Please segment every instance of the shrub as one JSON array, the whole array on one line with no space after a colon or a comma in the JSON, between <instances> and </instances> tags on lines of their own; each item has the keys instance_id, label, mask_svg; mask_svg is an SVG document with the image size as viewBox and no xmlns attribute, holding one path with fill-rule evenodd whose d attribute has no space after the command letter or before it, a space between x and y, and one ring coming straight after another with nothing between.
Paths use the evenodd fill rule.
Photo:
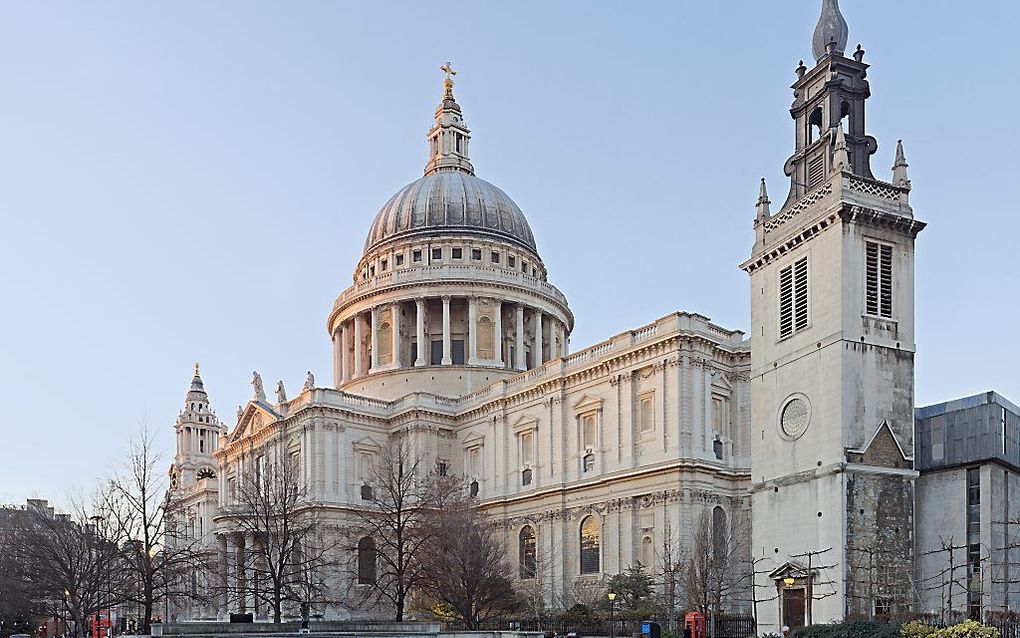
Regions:
<instances>
[{"instance_id":1,"label":"shrub","mask_svg":"<svg viewBox=\"0 0 1020 638\"><path fill-rule=\"evenodd\" d=\"M993 627L989 627L972 620L967 620L962 623L943 629L939 630L931 635L931 638L1002 638L999 630Z\"/></svg>"},{"instance_id":2,"label":"shrub","mask_svg":"<svg viewBox=\"0 0 1020 638\"><path fill-rule=\"evenodd\" d=\"M899 638L899 625L862 622L848 622L844 623L821 624L797 629L792 635L796 638Z\"/></svg>"},{"instance_id":3,"label":"shrub","mask_svg":"<svg viewBox=\"0 0 1020 638\"><path fill-rule=\"evenodd\" d=\"M901 638L931 638L937 631L934 627L919 621L910 621L901 626L900 632Z\"/></svg>"}]
</instances>

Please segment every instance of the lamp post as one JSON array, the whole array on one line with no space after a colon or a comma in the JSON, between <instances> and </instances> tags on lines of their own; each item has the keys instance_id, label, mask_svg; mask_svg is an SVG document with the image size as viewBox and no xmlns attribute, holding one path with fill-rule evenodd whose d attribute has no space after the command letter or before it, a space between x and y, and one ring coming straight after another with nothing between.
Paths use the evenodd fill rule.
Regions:
<instances>
[{"instance_id":1,"label":"lamp post","mask_svg":"<svg viewBox=\"0 0 1020 638\"><path fill-rule=\"evenodd\" d=\"M610 638L615 638L615 626L614 622L615 600L618 595L614 592L609 592L607 596L610 603Z\"/></svg>"}]
</instances>

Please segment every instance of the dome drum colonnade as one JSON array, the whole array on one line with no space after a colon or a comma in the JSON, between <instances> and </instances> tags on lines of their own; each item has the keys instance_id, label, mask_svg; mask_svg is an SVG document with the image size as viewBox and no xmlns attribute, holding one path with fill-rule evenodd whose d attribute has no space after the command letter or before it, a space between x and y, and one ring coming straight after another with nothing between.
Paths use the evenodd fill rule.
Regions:
<instances>
[{"instance_id":1,"label":"dome drum colonnade","mask_svg":"<svg viewBox=\"0 0 1020 638\"><path fill-rule=\"evenodd\" d=\"M470 136L453 95L449 69L444 94L428 137L431 154L424 176L400 190L381 209L368 234L364 254L354 273L354 285L339 296L327 323L334 349L334 379L336 387L378 372L436 366L468 366L519 371L535 368L551 359L566 356L573 317L561 292L549 283L530 228L521 210L501 189L475 176L466 150Z\"/></svg>"}]
</instances>

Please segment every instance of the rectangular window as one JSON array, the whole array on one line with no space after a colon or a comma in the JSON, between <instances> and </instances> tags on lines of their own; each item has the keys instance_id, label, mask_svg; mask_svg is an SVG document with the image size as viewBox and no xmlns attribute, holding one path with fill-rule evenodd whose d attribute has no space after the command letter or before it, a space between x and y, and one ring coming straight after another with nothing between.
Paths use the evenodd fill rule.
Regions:
<instances>
[{"instance_id":1,"label":"rectangular window","mask_svg":"<svg viewBox=\"0 0 1020 638\"><path fill-rule=\"evenodd\" d=\"M499 264L500 262L500 253L495 251L494 250L491 254L491 262L495 264Z\"/></svg>"},{"instance_id":2,"label":"rectangular window","mask_svg":"<svg viewBox=\"0 0 1020 638\"><path fill-rule=\"evenodd\" d=\"M462 259L463 250L459 247L455 247L453 248L452 249L452 258L455 259Z\"/></svg>"},{"instance_id":3,"label":"rectangular window","mask_svg":"<svg viewBox=\"0 0 1020 638\"><path fill-rule=\"evenodd\" d=\"M596 445L596 415L594 413L585 415L581 418L582 424L582 449L594 449Z\"/></svg>"},{"instance_id":4,"label":"rectangular window","mask_svg":"<svg viewBox=\"0 0 1020 638\"><path fill-rule=\"evenodd\" d=\"M440 477L446 477L448 474L448 462L441 460L437 462L437 472Z\"/></svg>"},{"instance_id":5,"label":"rectangular window","mask_svg":"<svg viewBox=\"0 0 1020 638\"><path fill-rule=\"evenodd\" d=\"M528 265L527 261L522 260L522 273L523 271L526 275L528 271Z\"/></svg>"},{"instance_id":6,"label":"rectangular window","mask_svg":"<svg viewBox=\"0 0 1020 638\"><path fill-rule=\"evenodd\" d=\"M816 187L824 181L825 174L824 155L820 155L810 161L808 167L808 188L810 189Z\"/></svg>"},{"instance_id":7,"label":"rectangular window","mask_svg":"<svg viewBox=\"0 0 1020 638\"><path fill-rule=\"evenodd\" d=\"M404 255L402 254L396 254L394 260L395 258L395 266L399 267L403 265L404 261Z\"/></svg>"},{"instance_id":8,"label":"rectangular window","mask_svg":"<svg viewBox=\"0 0 1020 638\"><path fill-rule=\"evenodd\" d=\"M869 241L866 244L866 314L888 318L893 318L893 303L892 246Z\"/></svg>"},{"instance_id":9,"label":"rectangular window","mask_svg":"<svg viewBox=\"0 0 1020 638\"><path fill-rule=\"evenodd\" d=\"M451 353L453 365L465 365L465 343L463 339L451 340Z\"/></svg>"},{"instance_id":10,"label":"rectangular window","mask_svg":"<svg viewBox=\"0 0 1020 638\"><path fill-rule=\"evenodd\" d=\"M421 262L422 260L422 251L421 249L417 249L412 252L412 258L413 262Z\"/></svg>"},{"instance_id":11,"label":"rectangular window","mask_svg":"<svg viewBox=\"0 0 1020 638\"><path fill-rule=\"evenodd\" d=\"M467 455L467 461L468 477L473 478L481 475L481 462L480 447L474 447L469 449Z\"/></svg>"},{"instance_id":12,"label":"rectangular window","mask_svg":"<svg viewBox=\"0 0 1020 638\"><path fill-rule=\"evenodd\" d=\"M441 365L443 354L443 340L431 340L430 365Z\"/></svg>"},{"instance_id":13,"label":"rectangular window","mask_svg":"<svg viewBox=\"0 0 1020 638\"><path fill-rule=\"evenodd\" d=\"M388 260L384 259L380 261L380 271L383 272L387 271L388 267Z\"/></svg>"},{"instance_id":14,"label":"rectangular window","mask_svg":"<svg viewBox=\"0 0 1020 638\"><path fill-rule=\"evenodd\" d=\"M511 268L515 268L516 266L516 258L513 256L508 256L507 261L507 265Z\"/></svg>"},{"instance_id":15,"label":"rectangular window","mask_svg":"<svg viewBox=\"0 0 1020 638\"><path fill-rule=\"evenodd\" d=\"M808 257L803 257L791 265L780 270L779 283L779 335L781 339L789 336L795 332L805 329L809 323L809 276Z\"/></svg>"},{"instance_id":16,"label":"rectangular window","mask_svg":"<svg viewBox=\"0 0 1020 638\"><path fill-rule=\"evenodd\" d=\"M442 248L433 248L431 252L432 258L434 260L441 260L442 258Z\"/></svg>"},{"instance_id":17,"label":"rectangular window","mask_svg":"<svg viewBox=\"0 0 1020 638\"><path fill-rule=\"evenodd\" d=\"M643 433L653 432L655 426L654 413L654 401L653 396L645 396L640 399L639 410L640 430Z\"/></svg>"},{"instance_id":18,"label":"rectangular window","mask_svg":"<svg viewBox=\"0 0 1020 638\"><path fill-rule=\"evenodd\" d=\"M531 466L534 462L534 433L530 431L529 432L525 432L520 435L521 455L521 466Z\"/></svg>"},{"instance_id":19,"label":"rectangular window","mask_svg":"<svg viewBox=\"0 0 1020 638\"><path fill-rule=\"evenodd\" d=\"M472 259L478 261L480 261L482 257L482 253L481 249L473 249L472 252Z\"/></svg>"}]
</instances>

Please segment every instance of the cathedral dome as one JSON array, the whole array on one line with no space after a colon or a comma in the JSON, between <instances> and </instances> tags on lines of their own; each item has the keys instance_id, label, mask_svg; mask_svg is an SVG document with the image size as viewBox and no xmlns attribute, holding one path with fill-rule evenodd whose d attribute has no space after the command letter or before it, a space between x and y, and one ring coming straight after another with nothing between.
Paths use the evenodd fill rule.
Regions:
<instances>
[{"instance_id":1,"label":"cathedral dome","mask_svg":"<svg viewBox=\"0 0 1020 638\"><path fill-rule=\"evenodd\" d=\"M412 236L457 232L475 234L508 240L536 252L536 245L532 231L521 210L507 194L492 184L465 170L435 170L402 188L382 207L371 226L365 245L365 252L391 240Z\"/></svg>"}]
</instances>

